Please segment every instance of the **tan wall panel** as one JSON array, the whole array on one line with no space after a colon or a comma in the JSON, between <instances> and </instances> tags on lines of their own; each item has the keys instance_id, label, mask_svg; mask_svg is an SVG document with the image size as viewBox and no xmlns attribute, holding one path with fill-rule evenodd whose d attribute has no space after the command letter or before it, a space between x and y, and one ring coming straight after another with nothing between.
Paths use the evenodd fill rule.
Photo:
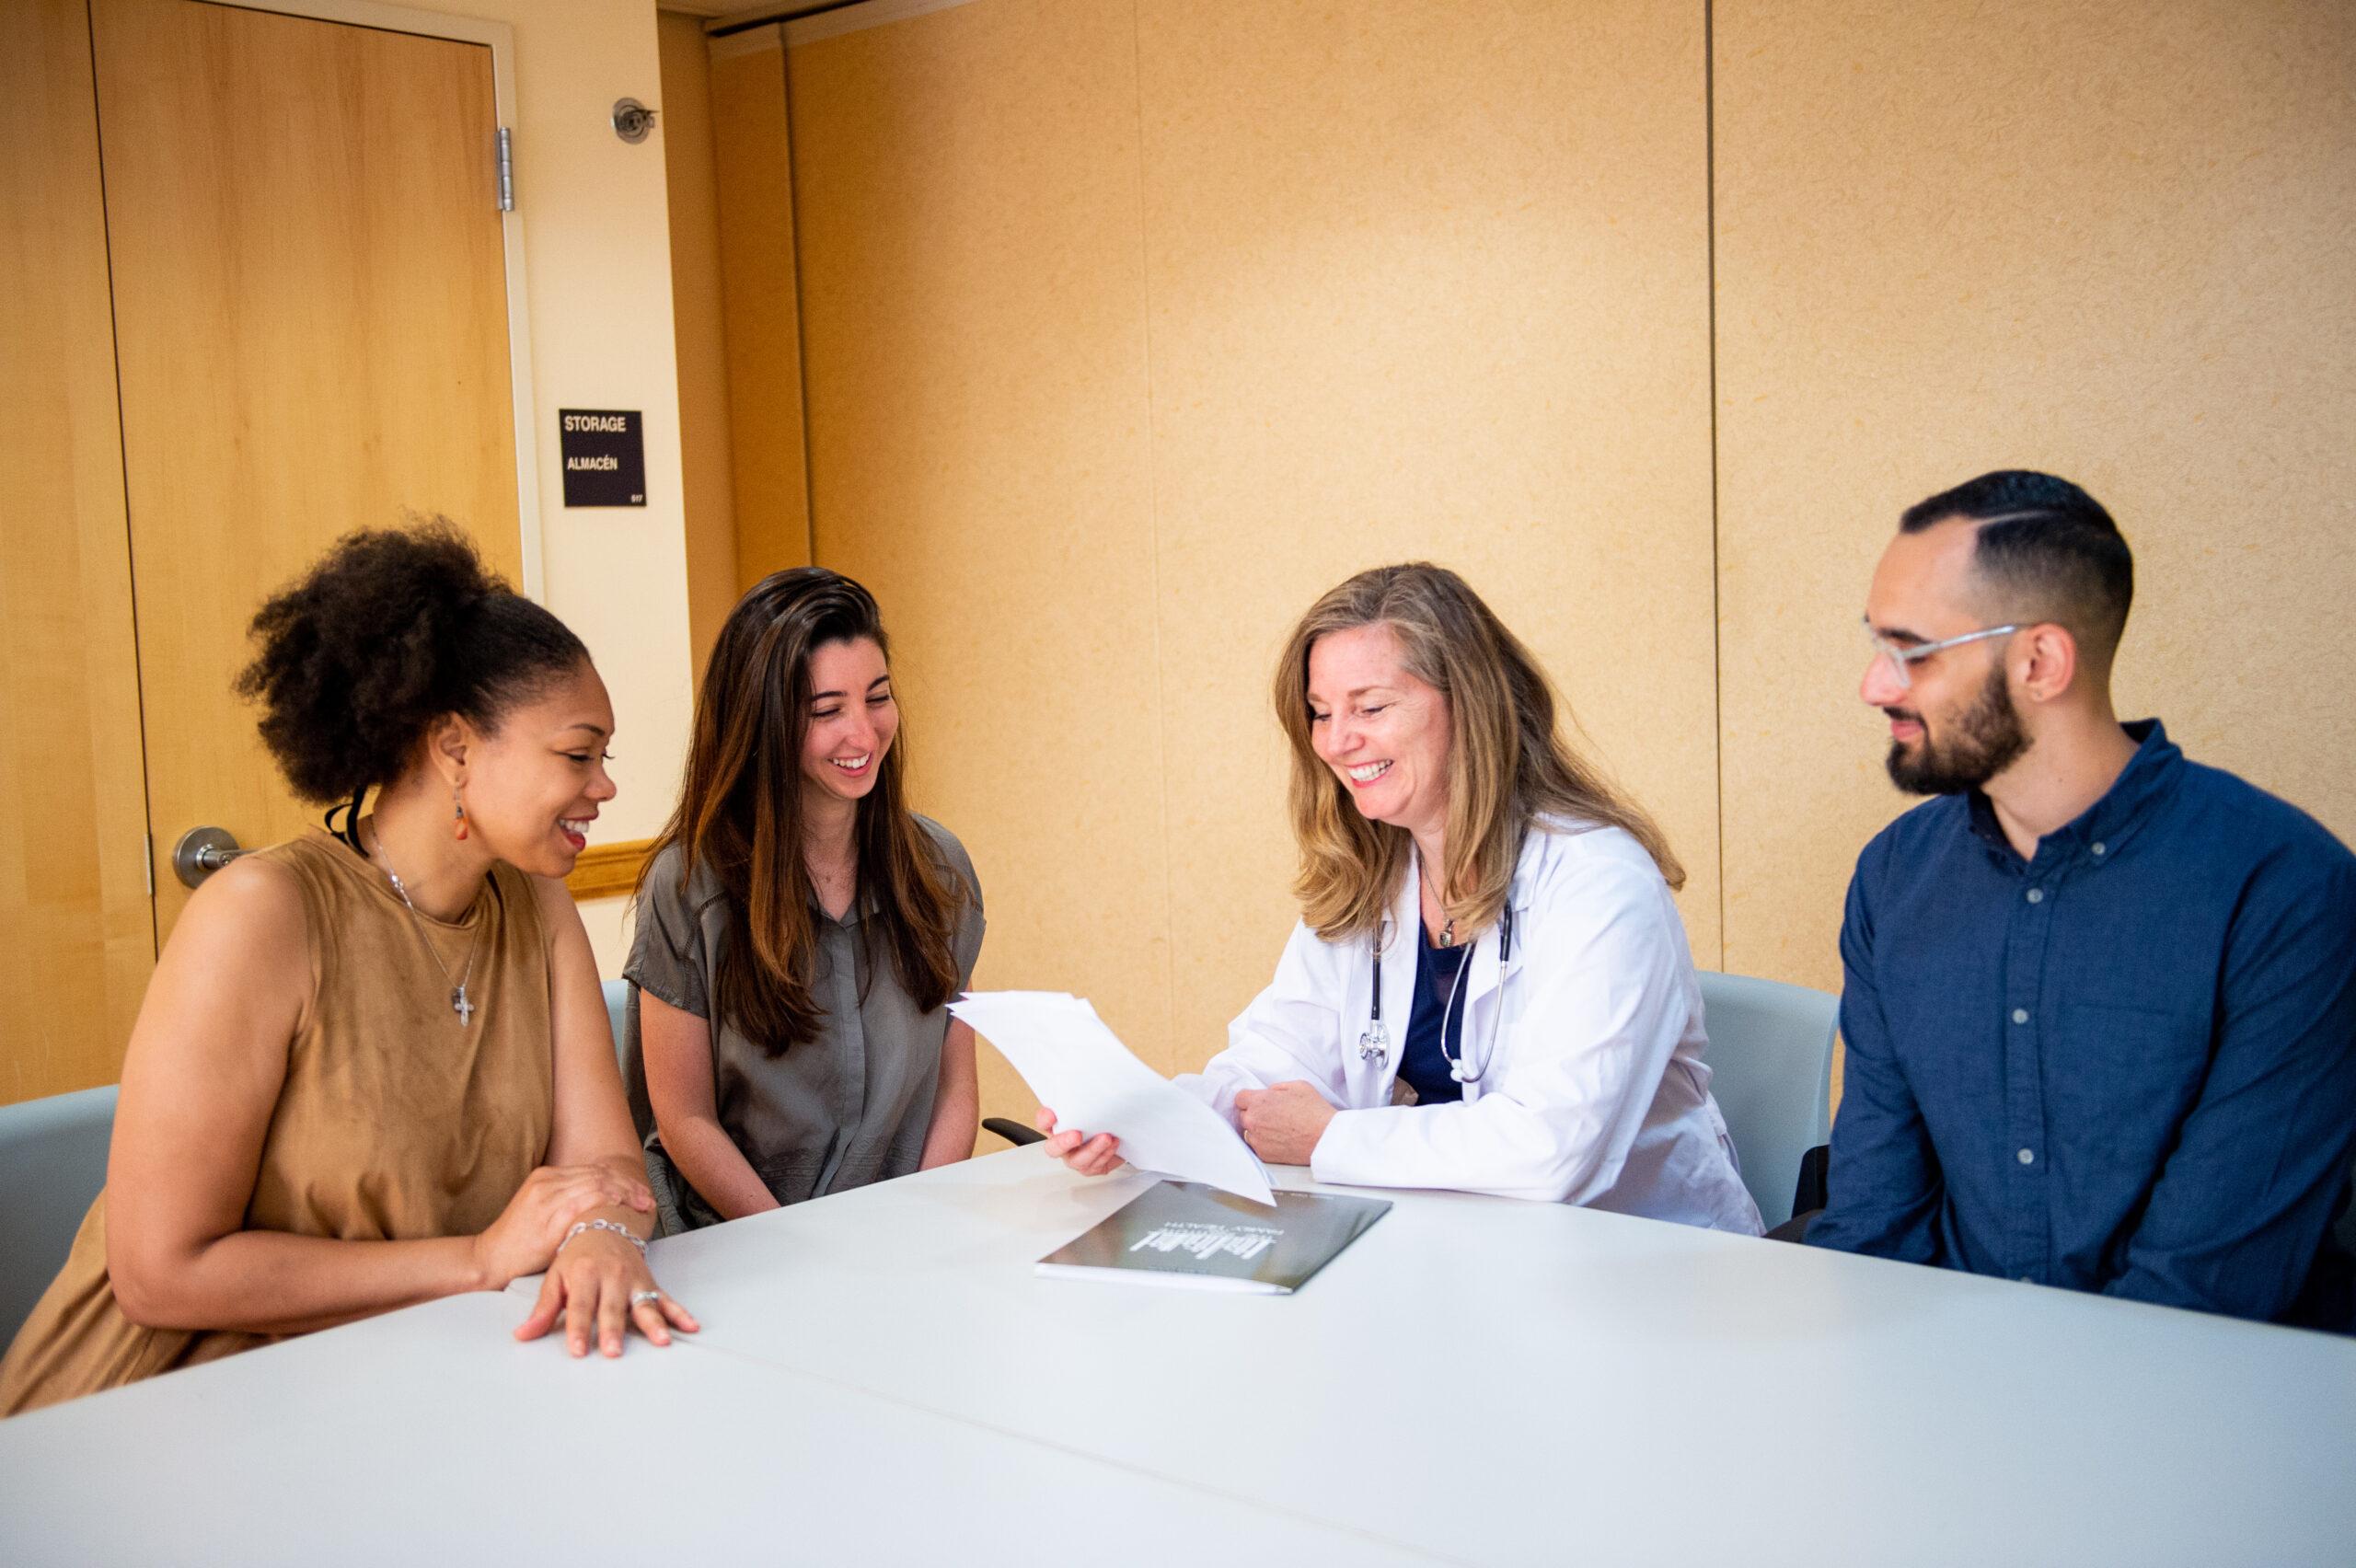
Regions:
<instances>
[{"instance_id":1,"label":"tan wall panel","mask_svg":"<svg viewBox=\"0 0 2356 1568\"><path fill-rule=\"evenodd\" d=\"M717 168L719 270L724 314L738 592L777 570L809 563L811 544L792 164L781 28L715 40L709 75Z\"/></svg>"},{"instance_id":2,"label":"tan wall panel","mask_svg":"<svg viewBox=\"0 0 2356 1568\"><path fill-rule=\"evenodd\" d=\"M113 1082L156 951L145 875L145 813L128 542L89 27L83 0L36 0L0 6L0 90L13 107L11 155L0 163L0 457L9 482L5 522L0 524L0 992L13 1000L0 1032L0 1104Z\"/></svg>"},{"instance_id":3,"label":"tan wall panel","mask_svg":"<svg viewBox=\"0 0 2356 1568\"><path fill-rule=\"evenodd\" d=\"M1935 7L1862 0L1802 7L1723 0L1715 6L1718 306L1728 966L1834 987L1842 894L1857 849L1906 803L1879 771L1886 731L1854 696L1863 663L1856 628L1871 568L1905 504L1990 467L2041 467L2082 482L2117 515L2138 557L2139 594L2118 674L2122 712L2161 715L2192 756L2234 769L2356 836L2356 717L2342 695L2356 674L2356 649L2333 634L2356 587L2346 540L2356 519L2356 9L2331 3L2174 3L2132 8L2037 0Z\"/></svg>"},{"instance_id":4,"label":"tan wall panel","mask_svg":"<svg viewBox=\"0 0 2356 1568\"><path fill-rule=\"evenodd\" d=\"M1092 0L989 0L793 48L791 80L817 559L868 583L892 627L917 805L963 836L982 877L991 917L978 985L1068 989L1086 996L1148 1062L1170 1066L1165 881L1157 727L1133 24L1127 9ZM1005 1067L985 1054L985 1109L1022 1113L1032 1103Z\"/></svg>"},{"instance_id":5,"label":"tan wall panel","mask_svg":"<svg viewBox=\"0 0 2356 1568\"><path fill-rule=\"evenodd\" d=\"M1680 902L1699 963L1718 958L1703 8L1662 0L1572 6L1455 7L1381 0L1338 7L1237 0L1146 0L1139 6L1164 721L1172 867L1178 1066L1192 1068L1225 1044L1225 1024L1266 980L1296 911L1288 891L1294 857L1282 807L1286 758L1265 695L1273 660L1293 621L1317 594L1356 571L1389 560L1428 557L1461 571L1545 661L1602 757L1662 822L1692 878Z\"/></svg>"},{"instance_id":6,"label":"tan wall panel","mask_svg":"<svg viewBox=\"0 0 2356 1568\"><path fill-rule=\"evenodd\" d=\"M718 629L738 596L726 340L722 323L718 204L710 63L702 20L666 11L658 17L662 90L660 130L665 167L677 372L691 668L699 675Z\"/></svg>"}]
</instances>

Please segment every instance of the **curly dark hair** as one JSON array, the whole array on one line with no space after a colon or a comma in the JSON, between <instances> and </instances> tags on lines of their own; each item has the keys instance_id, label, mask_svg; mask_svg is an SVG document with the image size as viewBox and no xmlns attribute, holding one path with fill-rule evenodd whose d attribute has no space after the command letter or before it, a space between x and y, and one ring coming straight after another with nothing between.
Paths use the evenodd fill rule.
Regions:
<instances>
[{"instance_id":1,"label":"curly dark hair","mask_svg":"<svg viewBox=\"0 0 2356 1568\"><path fill-rule=\"evenodd\" d=\"M588 662L585 645L549 611L517 594L485 567L471 542L447 518L434 517L404 528L364 530L344 536L303 578L271 597L248 627L258 652L236 681L237 694L262 706L260 732L295 795L317 803L342 801L399 775L433 721L455 713L490 732L505 710Z\"/></svg>"}]
</instances>

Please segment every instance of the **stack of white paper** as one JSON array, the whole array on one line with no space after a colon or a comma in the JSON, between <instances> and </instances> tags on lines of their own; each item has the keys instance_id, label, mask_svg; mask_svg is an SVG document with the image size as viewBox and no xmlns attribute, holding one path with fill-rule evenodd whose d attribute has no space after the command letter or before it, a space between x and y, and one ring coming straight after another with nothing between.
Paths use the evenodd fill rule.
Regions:
<instances>
[{"instance_id":1,"label":"stack of white paper","mask_svg":"<svg viewBox=\"0 0 2356 1568\"><path fill-rule=\"evenodd\" d=\"M1086 1000L1057 992L999 992L970 994L950 1004L950 1010L991 1042L1015 1067L1043 1104L1056 1111L1059 1128L1114 1135L1122 1156L1141 1171L1207 1183L1260 1204L1274 1204L1274 1193L1265 1170L1233 1127L1207 1105L1174 1086L1135 1057L1101 1020Z\"/></svg>"}]
</instances>

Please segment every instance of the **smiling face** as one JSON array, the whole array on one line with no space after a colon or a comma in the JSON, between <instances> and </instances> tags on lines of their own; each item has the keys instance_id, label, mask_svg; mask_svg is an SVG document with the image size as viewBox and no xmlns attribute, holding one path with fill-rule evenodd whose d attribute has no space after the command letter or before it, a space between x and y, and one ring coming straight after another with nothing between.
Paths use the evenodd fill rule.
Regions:
<instances>
[{"instance_id":1,"label":"smiling face","mask_svg":"<svg viewBox=\"0 0 2356 1568\"><path fill-rule=\"evenodd\" d=\"M469 835L479 837L490 853L531 874L560 878L570 872L602 804L618 792L606 769L606 747L613 733L614 717L606 687L594 668L584 663L530 698L502 710L494 732L471 736L463 795Z\"/></svg>"},{"instance_id":2,"label":"smiling face","mask_svg":"<svg viewBox=\"0 0 2356 1568\"><path fill-rule=\"evenodd\" d=\"M1309 652L1307 702L1311 716L1311 744L1364 816L1424 836L1438 831L1445 824L1448 803L1447 772L1450 747L1450 714L1443 693L1407 669L1397 637L1388 626L1377 624L1326 634L1316 640Z\"/></svg>"},{"instance_id":3,"label":"smiling face","mask_svg":"<svg viewBox=\"0 0 2356 1568\"><path fill-rule=\"evenodd\" d=\"M811 695L800 761L805 801L817 805L828 801L859 801L871 792L897 731L898 716L884 652L873 639L860 638L824 642L812 651L807 667Z\"/></svg>"},{"instance_id":4,"label":"smiling face","mask_svg":"<svg viewBox=\"0 0 2356 1568\"><path fill-rule=\"evenodd\" d=\"M1859 690L1862 700L1882 709L1891 724L1887 769L1897 787L1920 795L1952 793L1983 786L2025 753L2031 743L2011 693L2005 658L2009 639L1998 637L1940 651L1911 663L1902 681L1889 660L1877 655L1869 663ZM1903 648L1938 641L1995 624L1972 566L1979 525L1958 519L1895 536L1877 570L1867 603L1866 621L1875 632Z\"/></svg>"}]
</instances>

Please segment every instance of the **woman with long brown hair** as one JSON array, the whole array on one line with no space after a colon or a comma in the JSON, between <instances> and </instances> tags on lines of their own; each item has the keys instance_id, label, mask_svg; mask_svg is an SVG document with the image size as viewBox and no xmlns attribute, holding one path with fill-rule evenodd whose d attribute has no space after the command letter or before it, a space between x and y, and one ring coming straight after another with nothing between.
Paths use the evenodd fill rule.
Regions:
<instances>
[{"instance_id":1,"label":"woman with long brown hair","mask_svg":"<svg viewBox=\"0 0 2356 1568\"><path fill-rule=\"evenodd\" d=\"M1301 862L1296 888L1303 912L1272 983L1231 1025L1229 1048L1184 1083L1230 1117L1264 1160L1307 1164L1322 1182L1465 1190L1572 1203L1754 1234L1761 1228L1708 1086L1700 993L1671 890L1684 876L1657 826L1568 745L1559 730L1554 692L1532 655L1456 573L1424 562L1363 571L1321 597L1289 637L1275 675L1275 708L1293 756L1289 807ZM1054 1142L1074 1170L1102 1171L1118 1159L1115 1139L1066 1130Z\"/></svg>"},{"instance_id":2,"label":"woman with long brown hair","mask_svg":"<svg viewBox=\"0 0 2356 1568\"><path fill-rule=\"evenodd\" d=\"M874 599L857 582L820 567L775 572L745 595L719 633L699 697L682 798L641 874L623 1052L629 1095L667 1228L695 1228L967 1157L979 1115L973 1031L946 1013L946 1003L968 985L985 929L978 883L964 848L948 831L908 809L885 634Z\"/></svg>"}]
</instances>

